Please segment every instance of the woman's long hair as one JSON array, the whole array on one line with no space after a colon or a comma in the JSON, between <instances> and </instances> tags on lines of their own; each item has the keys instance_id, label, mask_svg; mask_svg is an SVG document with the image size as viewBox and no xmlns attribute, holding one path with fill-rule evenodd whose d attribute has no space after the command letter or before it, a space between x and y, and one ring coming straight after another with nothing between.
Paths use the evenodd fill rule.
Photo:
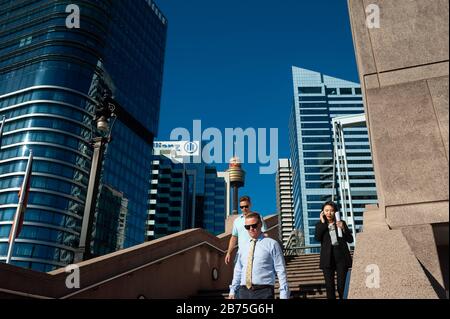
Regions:
<instances>
[{"instance_id":1,"label":"woman's long hair","mask_svg":"<svg viewBox=\"0 0 450 319\"><path fill-rule=\"evenodd\" d=\"M329 201L325 202L322 206L321 212L322 211L324 211L325 206L329 206L333 207L334 211L333 221L335 224L336 220L336 214L339 210L338 206L335 202L331 201Z\"/></svg>"}]
</instances>

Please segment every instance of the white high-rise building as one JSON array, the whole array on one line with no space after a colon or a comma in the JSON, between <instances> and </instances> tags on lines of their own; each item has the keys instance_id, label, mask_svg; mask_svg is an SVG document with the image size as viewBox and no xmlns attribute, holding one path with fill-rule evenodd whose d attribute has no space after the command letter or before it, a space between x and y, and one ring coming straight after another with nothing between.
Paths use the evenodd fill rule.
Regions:
<instances>
[{"instance_id":1,"label":"white high-rise building","mask_svg":"<svg viewBox=\"0 0 450 319\"><path fill-rule=\"evenodd\" d=\"M293 78L294 100L289 127L293 185L294 213L294 227L304 233L305 246L319 245L314 236L315 232L315 225L319 220L322 205L334 197L341 211L349 211L351 203L354 222L344 218L351 229L357 232L362 229L363 213L366 205L377 204L377 193L367 128L364 122L345 127L343 134L345 138L345 152L349 183L341 186L351 190L351 199L340 195L337 191L339 179L338 174L334 174L333 149L334 151L332 124L333 119L348 116L360 115L364 114L363 99L360 84L333 77L303 68L292 67Z\"/></svg>"},{"instance_id":2,"label":"white high-rise building","mask_svg":"<svg viewBox=\"0 0 450 319\"><path fill-rule=\"evenodd\" d=\"M277 207L279 218L279 237L282 242L284 247L286 246L288 239L294 228L294 218L293 195L293 191L292 168L290 159L279 159L278 168L276 176L276 185Z\"/></svg>"}]
</instances>

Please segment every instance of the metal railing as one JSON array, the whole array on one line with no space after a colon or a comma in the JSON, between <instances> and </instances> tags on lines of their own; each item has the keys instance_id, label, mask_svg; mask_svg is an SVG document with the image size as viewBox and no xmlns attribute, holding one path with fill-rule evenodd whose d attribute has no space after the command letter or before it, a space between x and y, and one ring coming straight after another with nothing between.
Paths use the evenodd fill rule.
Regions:
<instances>
[{"instance_id":1,"label":"metal railing","mask_svg":"<svg viewBox=\"0 0 450 319\"><path fill-rule=\"evenodd\" d=\"M290 256L296 256L315 253L320 253L321 244L316 244L318 245L313 245L297 246L289 247L284 249L284 255L285 257Z\"/></svg>"}]
</instances>

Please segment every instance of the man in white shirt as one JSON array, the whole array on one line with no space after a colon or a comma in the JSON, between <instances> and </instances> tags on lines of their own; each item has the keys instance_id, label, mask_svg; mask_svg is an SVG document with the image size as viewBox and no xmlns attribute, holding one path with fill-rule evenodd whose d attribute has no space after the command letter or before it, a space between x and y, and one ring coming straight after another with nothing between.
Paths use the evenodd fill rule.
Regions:
<instances>
[{"instance_id":1,"label":"man in white shirt","mask_svg":"<svg viewBox=\"0 0 450 319\"><path fill-rule=\"evenodd\" d=\"M260 215L256 213L249 213L245 218L245 228L248 232L250 238L239 250L238 258L235 266L233 280L230 289L229 298L234 300L238 293L240 299L274 299L275 274L277 275L280 286L280 299L288 299L290 295L287 278L284 256L281 248L278 242L273 239L264 236L261 230L262 222Z\"/></svg>"}]
</instances>

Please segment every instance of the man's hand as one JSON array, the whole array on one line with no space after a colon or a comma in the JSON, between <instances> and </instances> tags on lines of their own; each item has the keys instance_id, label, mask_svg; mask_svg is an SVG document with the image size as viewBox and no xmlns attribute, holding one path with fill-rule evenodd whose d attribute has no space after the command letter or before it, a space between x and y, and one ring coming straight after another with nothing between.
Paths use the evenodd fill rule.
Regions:
<instances>
[{"instance_id":1,"label":"man's hand","mask_svg":"<svg viewBox=\"0 0 450 319\"><path fill-rule=\"evenodd\" d=\"M230 263L231 255L228 251L225 257L225 264L228 265Z\"/></svg>"},{"instance_id":2,"label":"man's hand","mask_svg":"<svg viewBox=\"0 0 450 319\"><path fill-rule=\"evenodd\" d=\"M236 299L234 294L229 294L228 299Z\"/></svg>"}]
</instances>

